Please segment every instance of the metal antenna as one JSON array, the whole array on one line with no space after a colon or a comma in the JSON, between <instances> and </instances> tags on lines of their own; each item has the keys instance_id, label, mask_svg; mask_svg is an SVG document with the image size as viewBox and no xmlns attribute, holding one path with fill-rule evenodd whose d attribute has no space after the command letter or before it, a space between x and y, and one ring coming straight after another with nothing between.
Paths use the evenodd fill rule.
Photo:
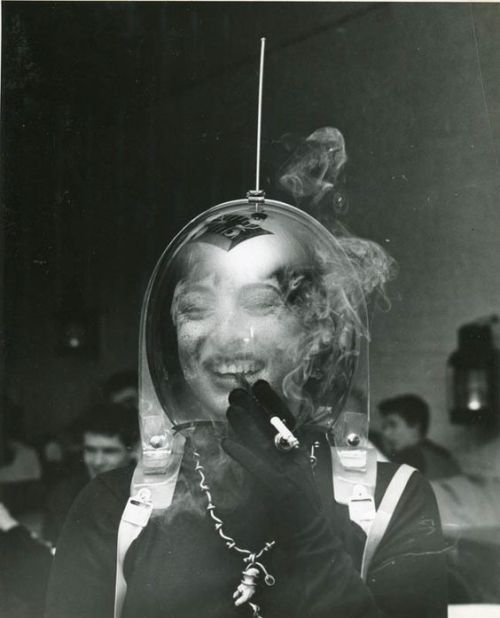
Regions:
<instances>
[{"instance_id":1,"label":"metal antenna","mask_svg":"<svg viewBox=\"0 0 500 618\"><path fill-rule=\"evenodd\" d=\"M263 85L264 63L265 46L266 38L262 36L261 41L260 64L259 84L258 101L257 135L256 153L256 176L255 191L260 192L260 164L261 142L262 105Z\"/></svg>"},{"instance_id":2,"label":"metal antenna","mask_svg":"<svg viewBox=\"0 0 500 618\"><path fill-rule=\"evenodd\" d=\"M261 144L262 107L263 83L265 46L266 38L262 36L261 40L260 63L258 102L257 133L256 156L256 174L255 189L249 191L247 194L248 201L255 204L256 211L260 211L265 201L265 194L260 188L260 166Z\"/></svg>"}]
</instances>

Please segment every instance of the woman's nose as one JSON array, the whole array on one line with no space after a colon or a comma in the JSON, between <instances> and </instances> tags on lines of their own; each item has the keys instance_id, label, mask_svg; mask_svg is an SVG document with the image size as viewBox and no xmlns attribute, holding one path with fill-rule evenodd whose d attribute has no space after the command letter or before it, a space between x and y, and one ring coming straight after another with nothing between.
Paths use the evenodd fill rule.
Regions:
<instances>
[{"instance_id":1,"label":"woman's nose","mask_svg":"<svg viewBox=\"0 0 500 618\"><path fill-rule=\"evenodd\" d=\"M254 329L248 317L244 313L233 308L232 310L228 310L219 314L216 319L213 335L214 339L226 345L238 345L238 347L249 345L253 339L254 335Z\"/></svg>"}]
</instances>

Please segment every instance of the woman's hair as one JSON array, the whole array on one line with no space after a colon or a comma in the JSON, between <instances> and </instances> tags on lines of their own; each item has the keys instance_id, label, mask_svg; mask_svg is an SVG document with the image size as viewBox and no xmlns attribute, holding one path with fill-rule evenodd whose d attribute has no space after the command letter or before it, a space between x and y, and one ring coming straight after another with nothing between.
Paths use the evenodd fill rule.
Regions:
<instances>
[{"instance_id":1,"label":"woman's hair","mask_svg":"<svg viewBox=\"0 0 500 618\"><path fill-rule=\"evenodd\" d=\"M294 313L302 327L303 336L289 342L291 358L300 359L294 369L284 378L281 389L287 400L299 410L298 423L321 423L317 410L328 413L327 426L335 419L348 394L357 363L362 339L368 339L367 299L375 293L384 293L384 284L392 274L394 262L377 243L351 236L338 225L331 237L325 229L308 224L295 227L292 235L282 230L266 232L286 240L282 247L290 247L290 264L284 264L276 274L286 306ZM170 397L170 411L175 417L175 407L179 408L183 417L189 417L189 409L193 410L193 417L200 416L199 404L184 380L178 358L176 325L179 299L182 295L186 274L199 267L203 256L198 255L198 241L188 243L177 255L169 273L157 285L162 300L148 311L148 324L162 324L161 329L148 328L148 354L155 384L161 401L166 401Z\"/></svg>"},{"instance_id":2,"label":"woman's hair","mask_svg":"<svg viewBox=\"0 0 500 618\"><path fill-rule=\"evenodd\" d=\"M304 337L296 344L301 346L301 363L284 378L282 390L288 400L300 401L299 422L320 422L316 411L329 408L329 416L334 418L347 397L359 354L361 338L369 339L367 307L369 296L376 292L383 294L385 283L393 272L393 261L378 244L358 238L346 236L335 239L336 243L326 250L320 245L311 249L310 265L304 270L282 270L280 283L288 306L297 316L303 327Z\"/></svg>"}]
</instances>

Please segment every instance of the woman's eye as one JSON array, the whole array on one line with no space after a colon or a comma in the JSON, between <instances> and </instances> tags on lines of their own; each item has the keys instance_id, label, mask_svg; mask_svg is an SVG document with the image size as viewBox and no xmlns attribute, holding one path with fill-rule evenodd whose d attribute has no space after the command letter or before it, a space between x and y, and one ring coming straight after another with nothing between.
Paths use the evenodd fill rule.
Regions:
<instances>
[{"instance_id":1,"label":"woman's eye","mask_svg":"<svg viewBox=\"0 0 500 618\"><path fill-rule=\"evenodd\" d=\"M265 315L278 310L284 305L280 293L273 289L265 289L263 290L256 290L248 291L240 297L240 302L243 309L248 312L259 315Z\"/></svg>"},{"instance_id":2,"label":"woman's eye","mask_svg":"<svg viewBox=\"0 0 500 618\"><path fill-rule=\"evenodd\" d=\"M178 317L191 320L200 320L204 319L210 315L211 311L208 300L201 297L195 298L188 298L180 300L178 306Z\"/></svg>"}]
</instances>

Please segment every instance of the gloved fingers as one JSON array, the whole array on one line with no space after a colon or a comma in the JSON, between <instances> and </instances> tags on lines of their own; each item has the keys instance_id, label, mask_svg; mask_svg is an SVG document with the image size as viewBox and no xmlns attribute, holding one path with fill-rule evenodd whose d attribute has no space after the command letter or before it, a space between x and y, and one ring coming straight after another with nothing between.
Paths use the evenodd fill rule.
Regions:
<instances>
[{"instance_id":1,"label":"gloved fingers","mask_svg":"<svg viewBox=\"0 0 500 618\"><path fill-rule=\"evenodd\" d=\"M277 472L274 467L259 457L256 453L240 443L230 438L224 438L221 443L224 451L242 466L246 470L268 489L278 492L284 488L282 475Z\"/></svg>"},{"instance_id":2,"label":"gloved fingers","mask_svg":"<svg viewBox=\"0 0 500 618\"><path fill-rule=\"evenodd\" d=\"M272 432L259 421L256 421L254 416L248 412L248 407L244 408L238 405L231 405L228 409L226 413L230 429L229 437L233 438L261 455L268 454L274 447ZM272 430L272 426L267 422Z\"/></svg>"},{"instance_id":3,"label":"gloved fingers","mask_svg":"<svg viewBox=\"0 0 500 618\"><path fill-rule=\"evenodd\" d=\"M243 388L239 387L234 389L229 393L228 400L230 405L244 405L247 401L249 394L247 390Z\"/></svg>"},{"instance_id":4,"label":"gloved fingers","mask_svg":"<svg viewBox=\"0 0 500 618\"><path fill-rule=\"evenodd\" d=\"M270 417L264 408L252 393L243 389L239 388L233 390L229 396L230 408L236 408L245 412L243 418L234 417L238 421L235 427L233 427L240 437L245 438L246 432L258 430L265 443L273 438L274 432L270 422ZM229 414L228 419L232 426L233 421Z\"/></svg>"},{"instance_id":5,"label":"gloved fingers","mask_svg":"<svg viewBox=\"0 0 500 618\"><path fill-rule=\"evenodd\" d=\"M267 381L263 380L258 380L252 387L252 392L260 403L267 411L272 416L277 416L284 421L288 428L293 431L295 424L295 419L285 404L276 392L271 387Z\"/></svg>"},{"instance_id":6,"label":"gloved fingers","mask_svg":"<svg viewBox=\"0 0 500 618\"><path fill-rule=\"evenodd\" d=\"M270 506L277 517L284 535L289 537L295 535L305 527L322 509L308 487L296 482L295 476L297 469L290 459L288 473L262 458L245 446L230 438L225 438L222 442L222 446L225 452L242 466L261 486L268 496Z\"/></svg>"},{"instance_id":7,"label":"gloved fingers","mask_svg":"<svg viewBox=\"0 0 500 618\"><path fill-rule=\"evenodd\" d=\"M242 388L237 388L232 391L229 396L229 403L247 409L249 414L253 415L255 422L259 424L263 430L267 431L271 435L273 434L267 421L273 416L276 416L283 420L289 429L293 430L295 426L295 419L284 402L265 380L259 380L252 386L250 391Z\"/></svg>"}]
</instances>

